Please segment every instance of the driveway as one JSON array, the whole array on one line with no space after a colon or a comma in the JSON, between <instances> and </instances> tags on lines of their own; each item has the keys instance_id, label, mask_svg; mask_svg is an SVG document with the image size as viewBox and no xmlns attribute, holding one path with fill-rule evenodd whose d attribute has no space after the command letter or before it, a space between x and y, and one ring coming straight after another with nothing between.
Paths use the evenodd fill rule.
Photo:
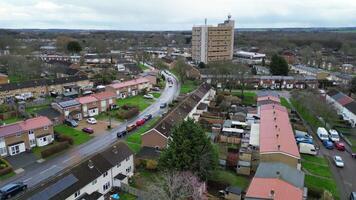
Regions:
<instances>
[{"instance_id":1,"label":"driveway","mask_svg":"<svg viewBox=\"0 0 356 200\"><path fill-rule=\"evenodd\" d=\"M24 172L8 179L0 183L0 187L1 187L8 183L21 181L26 183L29 188L34 187L38 184L53 177L65 170L76 164L82 160L87 158L106 148L116 142L117 140L116 132L120 130L120 131L125 129L127 124L132 123L147 114L151 114L155 117L156 116L161 116L165 111L165 109L160 109L160 103L169 103L173 101L179 94L180 88L179 83L173 75L173 87L168 87L167 82L165 88L162 92L161 96L151 105L142 112L136 117L121 124L117 127L112 129L106 134L102 134L77 147L70 149L65 153L41 163L35 163L31 165L27 166ZM166 77L170 75L165 74Z\"/></svg>"},{"instance_id":2,"label":"driveway","mask_svg":"<svg viewBox=\"0 0 356 200\"><path fill-rule=\"evenodd\" d=\"M104 134L106 134L110 131L107 128L108 124L109 126L109 121L97 120L97 124L91 124L87 123L85 119L79 122L78 127L76 127L76 129L81 131L84 127L89 127L93 129L94 131L94 136L98 136ZM121 123L117 121L112 120L111 124L112 128L114 128L118 127Z\"/></svg>"},{"instance_id":3,"label":"driveway","mask_svg":"<svg viewBox=\"0 0 356 200\"><path fill-rule=\"evenodd\" d=\"M26 152L13 156L9 156L4 159L6 160L11 164L13 169L16 170L20 168L24 168L32 164L37 163L35 162L39 159L32 153Z\"/></svg>"}]
</instances>

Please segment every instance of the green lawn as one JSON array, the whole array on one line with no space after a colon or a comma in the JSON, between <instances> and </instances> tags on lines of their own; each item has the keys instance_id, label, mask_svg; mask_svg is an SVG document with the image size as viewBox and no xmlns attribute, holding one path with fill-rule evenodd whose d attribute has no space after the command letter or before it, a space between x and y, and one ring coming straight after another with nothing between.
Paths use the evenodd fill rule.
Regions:
<instances>
[{"instance_id":1,"label":"green lawn","mask_svg":"<svg viewBox=\"0 0 356 200\"><path fill-rule=\"evenodd\" d=\"M7 179L17 174L14 173L16 172L10 172L10 173L0 176L0 181Z\"/></svg>"},{"instance_id":2,"label":"green lawn","mask_svg":"<svg viewBox=\"0 0 356 200\"><path fill-rule=\"evenodd\" d=\"M291 109L292 108L290 104L286 98L282 97L280 97L281 105L286 107L287 109Z\"/></svg>"},{"instance_id":3,"label":"green lawn","mask_svg":"<svg viewBox=\"0 0 356 200\"><path fill-rule=\"evenodd\" d=\"M157 118L152 119L149 121L143 126L138 129L133 133L129 135L126 139L126 142L131 149L136 153L139 152L139 151L141 147L141 138L142 134L151 129L154 124L159 120L158 116Z\"/></svg>"},{"instance_id":4,"label":"green lawn","mask_svg":"<svg viewBox=\"0 0 356 200\"><path fill-rule=\"evenodd\" d=\"M250 181L248 177L242 176L237 175L236 172L229 171L220 169L213 171L211 178L210 176L208 179L222 183L226 183L232 186L236 186L242 188L243 190L247 189L248 186Z\"/></svg>"},{"instance_id":5,"label":"green lawn","mask_svg":"<svg viewBox=\"0 0 356 200\"><path fill-rule=\"evenodd\" d=\"M161 93L157 92L151 94L156 98L159 98L161 95Z\"/></svg>"},{"instance_id":6,"label":"green lawn","mask_svg":"<svg viewBox=\"0 0 356 200\"><path fill-rule=\"evenodd\" d=\"M50 106L48 105L41 105L39 106L29 107L25 109L27 113L32 114L36 113L36 112L45 108L47 108Z\"/></svg>"},{"instance_id":7,"label":"green lawn","mask_svg":"<svg viewBox=\"0 0 356 200\"><path fill-rule=\"evenodd\" d=\"M148 67L141 63L138 65L141 70L143 70L150 69Z\"/></svg>"},{"instance_id":8,"label":"green lawn","mask_svg":"<svg viewBox=\"0 0 356 200\"><path fill-rule=\"evenodd\" d=\"M334 180L322 178L310 175L306 175L305 178L305 188L306 186L309 190L314 188L317 190L324 189L330 191L335 199L340 199L339 192L337 188L337 186Z\"/></svg>"},{"instance_id":9,"label":"green lawn","mask_svg":"<svg viewBox=\"0 0 356 200\"><path fill-rule=\"evenodd\" d=\"M332 175L330 169L328 165L322 165L315 163L306 161L302 161L302 165L304 169L305 169L309 172L317 176L327 177L328 178L332 178Z\"/></svg>"},{"instance_id":10,"label":"green lawn","mask_svg":"<svg viewBox=\"0 0 356 200\"><path fill-rule=\"evenodd\" d=\"M304 107L303 106L303 105L296 101L297 100L291 99L291 102L293 106L301 116L299 117L301 117L308 122L310 126L314 129L314 132L318 127L322 127L323 126L321 122L313 115L309 112L309 110Z\"/></svg>"},{"instance_id":11,"label":"green lawn","mask_svg":"<svg viewBox=\"0 0 356 200\"><path fill-rule=\"evenodd\" d=\"M302 160L309 162L316 163L320 165L324 165L327 166L328 164L327 160L324 157L320 156L304 155L306 154L302 155Z\"/></svg>"},{"instance_id":12,"label":"green lawn","mask_svg":"<svg viewBox=\"0 0 356 200\"><path fill-rule=\"evenodd\" d=\"M23 120L22 118L18 117L12 117L11 118L4 120L2 120L0 121L6 124L9 124L17 122Z\"/></svg>"},{"instance_id":13,"label":"green lawn","mask_svg":"<svg viewBox=\"0 0 356 200\"><path fill-rule=\"evenodd\" d=\"M242 104L247 105L252 105L257 103L257 94L254 92L250 92L244 91L244 96L242 100ZM233 92L232 95L237 96L241 98L241 92L239 91L237 92Z\"/></svg>"},{"instance_id":14,"label":"green lawn","mask_svg":"<svg viewBox=\"0 0 356 200\"><path fill-rule=\"evenodd\" d=\"M181 84L180 93L181 94L185 94L189 93L193 91L199 86L197 82L195 81L189 80L185 80L184 84Z\"/></svg>"},{"instance_id":15,"label":"green lawn","mask_svg":"<svg viewBox=\"0 0 356 200\"><path fill-rule=\"evenodd\" d=\"M123 99L117 99L117 105L121 107L121 106L126 105L134 106L138 106L140 111L144 110L145 109L149 106L155 101L151 99L146 99L142 96L140 95L136 95L138 96L134 96Z\"/></svg>"},{"instance_id":16,"label":"green lawn","mask_svg":"<svg viewBox=\"0 0 356 200\"><path fill-rule=\"evenodd\" d=\"M120 196L120 200L136 200L137 198L137 197L128 193L126 193L120 192L119 195Z\"/></svg>"},{"instance_id":17,"label":"green lawn","mask_svg":"<svg viewBox=\"0 0 356 200\"><path fill-rule=\"evenodd\" d=\"M84 143L88 141L94 137L88 134L81 131L79 131L66 125L59 125L54 127L54 130L59 133L70 137L73 138L74 142L74 145L79 145Z\"/></svg>"}]
</instances>

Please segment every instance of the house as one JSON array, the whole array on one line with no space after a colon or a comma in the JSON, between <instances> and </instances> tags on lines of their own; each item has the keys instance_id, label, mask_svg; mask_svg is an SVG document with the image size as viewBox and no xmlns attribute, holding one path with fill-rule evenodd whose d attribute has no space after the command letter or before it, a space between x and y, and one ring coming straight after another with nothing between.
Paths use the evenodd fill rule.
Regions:
<instances>
[{"instance_id":1,"label":"house","mask_svg":"<svg viewBox=\"0 0 356 200\"><path fill-rule=\"evenodd\" d=\"M241 63L250 64L262 64L266 58L266 54L265 54L258 53L254 52L238 51L236 52L235 52L233 56L236 61Z\"/></svg>"},{"instance_id":2,"label":"house","mask_svg":"<svg viewBox=\"0 0 356 200\"><path fill-rule=\"evenodd\" d=\"M169 139L171 130L176 124L181 122L188 117L193 115L194 111L192 110L196 109L199 103L205 100L205 98L209 98L210 94L215 93L208 84L204 83L202 85L183 100L173 109L165 116L150 130L146 132L142 135L142 146L153 147L153 148L162 149L166 147Z\"/></svg>"},{"instance_id":3,"label":"house","mask_svg":"<svg viewBox=\"0 0 356 200\"><path fill-rule=\"evenodd\" d=\"M10 82L8 76L8 75L1 73L0 74L0 84L6 84Z\"/></svg>"},{"instance_id":4,"label":"house","mask_svg":"<svg viewBox=\"0 0 356 200\"><path fill-rule=\"evenodd\" d=\"M134 166L134 157L133 153L125 143L118 142L107 149L89 158L47 182L33 189L26 192L21 198L22 199L34 200L41 199L57 200L94 199L104 200L104 195L107 194L114 186L119 188L124 184L128 184L128 178L133 176Z\"/></svg>"},{"instance_id":5,"label":"house","mask_svg":"<svg viewBox=\"0 0 356 200\"><path fill-rule=\"evenodd\" d=\"M241 200L242 194L242 189L238 187L232 186L230 186L225 189L225 193L224 198L228 200Z\"/></svg>"},{"instance_id":6,"label":"house","mask_svg":"<svg viewBox=\"0 0 356 200\"><path fill-rule=\"evenodd\" d=\"M93 96L82 96L84 97L76 98L76 99L81 105L82 116L85 117L90 117L95 116L99 114L99 107L100 107L98 99Z\"/></svg>"},{"instance_id":7,"label":"house","mask_svg":"<svg viewBox=\"0 0 356 200\"><path fill-rule=\"evenodd\" d=\"M51 107L61 113L61 119L70 119L81 120L83 117L82 113L81 104L76 100L70 99L72 100L67 100L63 101L55 102L51 104Z\"/></svg>"},{"instance_id":8,"label":"house","mask_svg":"<svg viewBox=\"0 0 356 200\"><path fill-rule=\"evenodd\" d=\"M45 146L53 142L54 139L53 124L47 117L39 116L41 117L36 117L19 122L7 125L0 126L0 155L5 156L9 155L12 156L23 152L37 146L42 147L40 146Z\"/></svg>"},{"instance_id":9,"label":"house","mask_svg":"<svg viewBox=\"0 0 356 200\"><path fill-rule=\"evenodd\" d=\"M300 169L301 165L300 160L300 156L298 148L294 137L294 133L290 122L288 114L288 110L284 107L280 105L276 104L267 104L259 107L260 113L259 141L260 162L279 162L284 163L293 167Z\"/></svg>"},{"instance_id":10,"label":"house","mask_svg":"<svg viewBox=\"0 0 356 200\"><path fill-rule=\"evenodd\" d=\"M352 98L340 92L336 91L329 91L326 96L326 100L330 103L331 103L338 113L338 114L342 116L344 120L348 121L351 125L352 127L356 127L356 101Z\"/></svg>"},{"instance_id":11,"label":"house","mask_svg":"<svg viewBox=\"0 0 356 200\"><path fill-rule=\"evenodd\" d=\"M31 93L34 98L37 98L44 95L48 95L52 92L58 94L62 94L66 92L65 87L74 86L78 87L79 89L92 86L94 83L90 82L86 76L72 76L70 77L59 78L53 79L45 79L31 80L18 83L14 83L2 84L0 86L0 102L4 102L8 98L14 97L14 96L26 93Z\"/></svg>"},{"instance_id":12,"label":"house","mask_svg":"<svg viewBox=\"0 0 356 200\"><path fill-rule=\"evenodd\" d=\"M100 105L99 106L99 113L104 112L110 110L114 107L116 106L116 94L112 92L106 91L102 92L101 92L93 94L91 96L97 99Z\"/></svg>"},{"instance_id":13,"label":"house","mask_svg":"<svg viewBox=\"0 0 356 200\"><path fill-rule=\"evenodd\" d=\"M157 83L157 74L153 72L143 72L145 73L141 74L141 77L147 78L149 80L152 85L156 85Z\"/></svg>"},{"instance_id":14,"label":"house","mask_svg":"<svg viewBox=\"0 0 356 200\"><path fill-rule=\"evenodd\" d=\"M111 84L107 86L106 86L105 90L109 92L115 93L117 98L125 98L131 96L135 96L139 94L139 92L143 91L144 90L148 90L153 86L147 78L137 78L139 79L135 79L123 82Z\"/></svg>"},{"instance_id":15,"label":"house","mask_svg":"<svg viewBox=\"0 0 356 200\"><path fill-rule=\"evenodd\" d=\"M270 96L259 96L257 99L257 106L259 106L267 104L280 104L280 100L278 96L277 97L272 95L268 95Z\"/></svg>"},{"instance_id":16,"label":"house","mask_svg":"<svg viewBox=\"0 0 356 200\"><path fill-rule=\"evenodd\" d=\"M51 120L54 125L57 125L62 123L64 119L63 117L62 119L61 113L58 111L50 107L49 107L47 108L46 108L36 111L37 115L46 117Z\"/></svg>"}]
</instances>

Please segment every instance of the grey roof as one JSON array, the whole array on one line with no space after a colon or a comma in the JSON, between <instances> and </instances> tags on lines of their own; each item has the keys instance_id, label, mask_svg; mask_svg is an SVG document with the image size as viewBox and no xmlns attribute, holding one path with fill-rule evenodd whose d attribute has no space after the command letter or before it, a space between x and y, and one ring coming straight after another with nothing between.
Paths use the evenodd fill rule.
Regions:
<instances>
[{"instance_id":1,"label":"grey roof","mask_svg":"<svg viewBox=\"0 0 356 200\"><path fill-rule=\"evenodd\" d=\"M37 110L37 114L41 116L45 116L49 118L49 119L53 119L58 117L60 116L60 112L59 112L56 110L52 108L46 108L42 109L38 111Z\"/></svg>"},{"instance_id":2,"label":"grey roof","mask_svg":"<svg viewBox=\"0 0 356 200\"><path fill-rule=\"evenodd\" d=\"M71 107L73 106L77 106L81 104L78 102L79 101L73 99L73 100L64 101L60 102L58 102L58 106L59 105L63 108Z\"/></svg>"},{"instance_id":3,"label":"grey roof","mask_svg":"<svg viewBox=\"0 0 356 200\"><path fill-rule=\"evenodd\" d=\"M226 188L225 191L231 193L239 195L241 194L242 190L241 188L233 186L230 186Z\"/></svg>"},{"instance_id":4,"label":"grey roof","mask_svg":"<svg viewBox=\"0 0 356 200\"><path fill-rule=\"evenodd\" d=\"M263 162L261 163L260 163L255 174L255 177L262 178L279 178L299 188L304 188L304 181L305 173L301 171L282 163L269 163Z\"/></svg>"},{"instance_id":5,"label":"grey roof","mask_svg":"<svg viewBox=\"0 0 356 200\"><path fill-rule=\"evenodd\" d=\"M261 90L263 91L258 91L257 94L258 97L271 96L279 97L279 95L276 91L266 90Z\"/></svg>"},{"instance_id":6,"label":"grey roof","mask_svg":"<svg viewBox=\"0 0 356 200\"><path fill-rule=\"evenodd\" d=\"M344 107L346 108L351 112L356 115L356 102L354 101L350 103L345 105Z\"/></svg>"}]
</instances>

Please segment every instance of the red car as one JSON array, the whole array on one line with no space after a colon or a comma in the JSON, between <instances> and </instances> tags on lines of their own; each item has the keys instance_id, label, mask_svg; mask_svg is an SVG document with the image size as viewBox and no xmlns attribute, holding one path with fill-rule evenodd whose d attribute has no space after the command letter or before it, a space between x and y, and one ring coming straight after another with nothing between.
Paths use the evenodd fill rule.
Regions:
<instances>
[{"instance_id":1,"label":"red car","mask_svg":"<svg viewBox=\"0 0 356 200\"><path fill-rule=\"evenodd\" d=\"M86 127L82 129L82 131L87 133L92 134L94 133L94 130L92 128Z\"/></svg>"},{"instance_id":2,"label":"red car","mask_svg":"<svg viewBox=\"0 0 356 200\"><path fill-rule=\"evenodd\" d=\"M136 125L139 126L146 124L145 123L145 119L141 119L137 121L136 120Z\"/></svg>"},{"instance_id":3,"label":"red car","mask_svg":"<svg viewBox=\"0 0 356 200\"><path fill-rule=\"evenodd\" d=\"M345 144L341 142L335 142L335 148L340 151L345 151Z\"/></svg>"}]
</instances>

